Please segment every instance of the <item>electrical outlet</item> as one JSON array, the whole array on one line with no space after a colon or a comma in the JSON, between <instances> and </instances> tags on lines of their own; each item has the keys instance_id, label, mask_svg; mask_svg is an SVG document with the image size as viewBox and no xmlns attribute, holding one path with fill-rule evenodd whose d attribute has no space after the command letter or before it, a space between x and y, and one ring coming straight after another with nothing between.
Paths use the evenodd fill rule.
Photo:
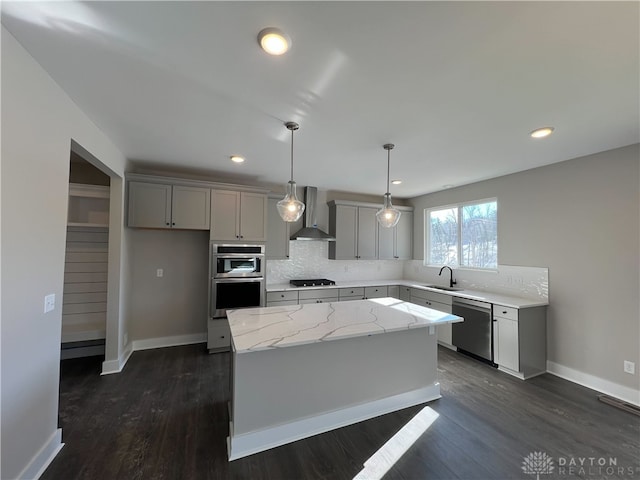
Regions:
<instances>
[{"instance_id":1,"label":"electrical outlet","mask_svg":"<svg viewBox=\"0 0 640 480\"><path fill-rule=\"evenodd\" d=\"M47 313L55 309L55 294L50 294L44 297L44 313Z\"/></svg>"},{"instance_id":2,"label":"electrical outlet","mask_svg":"<svg viewBox=\"0 0 640 480\"><path fill-rule=\"evenodd\" d=\"M635 374L635 363L630 361L624 361L624 372L630 374Z\"/></svg>"},{"instance_id":3,"label":"electrical outlet","mask_svg":"<svg viewBox=\"0 0 640 480\"><path fill-rule=\"evenodd\" d=\"M161 277L163 277L163 269L159 268L156 272L156 276L160 278Z\"/></svg>"}]
</instances>

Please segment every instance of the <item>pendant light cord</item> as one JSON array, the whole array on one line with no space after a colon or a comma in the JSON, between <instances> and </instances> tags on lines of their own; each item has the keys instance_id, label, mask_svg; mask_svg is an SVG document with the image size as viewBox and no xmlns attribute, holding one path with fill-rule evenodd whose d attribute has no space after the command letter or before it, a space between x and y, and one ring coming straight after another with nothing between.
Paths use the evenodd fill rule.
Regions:
<instances>
[{"instance_id":1,"label":"pendant light cord","mask_svg":"<svg viewBox=\"0 0 640 480\"><path fill-rule=\"evenodd\" d=\"M294 161L293 154L293 145L294 135L294 131L292 128L291 133L291 176L291 180L292 182L294 177L293 168L293 159Z\"/></svg>"},{"instance_id":2,"label":"pendant light cord","mask_svg":"<svg viewBox=\"0 0 640 480\"><path fill-rule=\"evenodd\" d=\"M390 149L387 149L388 153L388 160L387 179L387 189L386 194L389 195L390 195L389 189L390 181Z\"/></svg>"}]
</instances>

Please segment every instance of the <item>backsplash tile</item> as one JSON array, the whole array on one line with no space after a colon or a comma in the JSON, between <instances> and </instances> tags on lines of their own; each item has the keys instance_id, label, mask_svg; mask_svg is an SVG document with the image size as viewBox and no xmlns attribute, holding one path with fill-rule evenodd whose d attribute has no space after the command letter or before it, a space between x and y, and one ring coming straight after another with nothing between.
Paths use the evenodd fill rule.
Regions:
<instances>
[{"instance_id":1,"label":"backsplash tile","mask_svg":"<svg viewBox=\"0 0 640 480\"><path fill-rule=\"evenodd\" d=\"M337 281L372 280L401 279L403 274L403 261L395 260L328 260L328 242L318 241L290 241L289 260L267 260L267 284L287 283L292 279L326 278Z\"/></svg>"},{"instance_id":2,"label":"backsplash tile","mask_svg":"<svg viewBox=\"0 0 640 480\"><path fill-rule=\"evenodd\" d=\"M463 269L454 269L454 279L458 282L456 286L460 288L491 292L533 299L543 299L548 301L549 295L548 268L504 265L498 265L498 271L487 271ZM415 280L420 282L446 285L449 277L449 271L443 272L442 277L438 276L439 267L424 266L421 260L405 261L403 277L409 280Z\"/></svg>"}]
</instances>

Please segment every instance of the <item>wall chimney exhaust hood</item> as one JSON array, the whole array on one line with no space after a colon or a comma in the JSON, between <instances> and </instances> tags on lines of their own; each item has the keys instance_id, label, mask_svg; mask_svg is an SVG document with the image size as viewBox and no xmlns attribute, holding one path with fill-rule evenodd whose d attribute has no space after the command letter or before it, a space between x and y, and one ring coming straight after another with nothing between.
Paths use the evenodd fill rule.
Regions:
<instances>
[{"instance_id":1,"label":"wall chimney exhaust hood","mask_svg":"<svg viewBox=\"0 0 640 480\"><path fill-rule=\"evenodd\" d=\"M335 241L335 237L332 236L317 228L316 212L317 194L317 187L305 187L304 194L306 208L303 217L303 228L289 237L292 240L305 240L328 241Z\"/></svg>"}]
</instances>

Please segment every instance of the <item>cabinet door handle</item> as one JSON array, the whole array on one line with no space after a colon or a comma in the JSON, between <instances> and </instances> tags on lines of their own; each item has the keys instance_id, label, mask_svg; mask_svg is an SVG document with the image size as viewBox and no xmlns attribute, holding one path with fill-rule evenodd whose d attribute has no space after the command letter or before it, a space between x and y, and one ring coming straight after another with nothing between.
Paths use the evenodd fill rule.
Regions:
<instances>
[{"instance_id":1,"label":"cabinet door handle","mask_svg":"<svg viewBox=\"0 0 640 480\"><path fill-rule=\"evenodd\" d=\"M507 311L504 311L501 313L506 314L507 314Z\"/></svg>"},{"instance_id":2,"label":"cabinet door handle","mask_svg":"<svg viewBox=\"0 0 640 480\"><path fill-rule=\"evenodd\" d=\"M172 226L175 226L175 222L172 222Z\"/></svg>"},{"instance_id":3,"label":"cabinet door handle","mask_svg":"<svg viewBox=\"0 0 640 480\"><path fill-rule=\"evenodd\" d=\"M166 225L168 226L171 224L168 222L166 222Z\"/></svg>"}]
</instances>

